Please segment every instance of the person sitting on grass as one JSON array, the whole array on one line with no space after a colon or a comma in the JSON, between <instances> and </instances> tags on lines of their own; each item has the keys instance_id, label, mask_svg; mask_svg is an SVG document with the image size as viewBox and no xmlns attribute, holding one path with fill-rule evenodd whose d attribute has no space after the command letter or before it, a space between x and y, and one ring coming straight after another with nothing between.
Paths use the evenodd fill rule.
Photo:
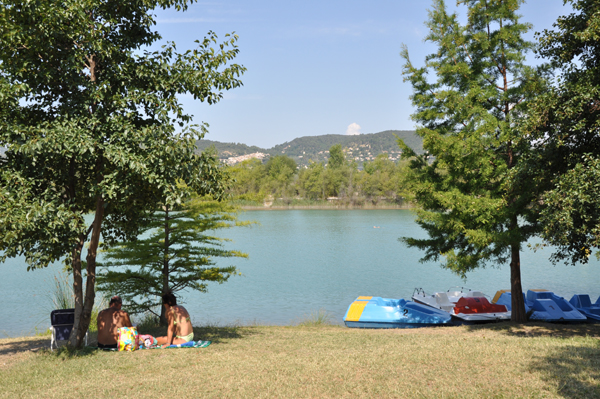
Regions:
<instances>
[{"instance_id":1,"label":"person sitting on grass","mask_svg":"<svg viewBox=\"0 0 600 399\"><path fill-rule=\"evenodd\" d=\"M98 348L108 348L117 349L118 331L116 330L120 327L132 327L131 321L127 312L121 310L122 304L122 299L116 295L111 298L109 304L109 308L102 310L97 317L98 341Z\"/></svg>"},{"instance_id":2,"label":"person sitting on grass","mask_svg":"<svg viewBox=\"0 0 600 399\"><path fill-rule=\"evenodd\" d=\"M189 314L185 308L177 305L177 299L171 292L162 296L162 300L166 315L168 324L167 332L167 336L157 337L156 339L158 345L174 345L186 343L192 341L194 337L194 333Z\"/></svg>"}]
</instances>

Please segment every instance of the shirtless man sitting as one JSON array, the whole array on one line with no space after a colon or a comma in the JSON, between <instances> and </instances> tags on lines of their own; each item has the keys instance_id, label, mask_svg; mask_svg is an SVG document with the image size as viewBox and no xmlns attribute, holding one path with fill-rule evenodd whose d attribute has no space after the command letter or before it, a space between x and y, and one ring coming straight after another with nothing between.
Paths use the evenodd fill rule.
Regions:
<instances>
[{"instance_id":1,"label":"shirtless man sitting","mask_svg":"<svg viewBox=\"0 0 600 399\"><path fill-rule=\"evenodd\" d=\"M117 329L120 327L133 327L127 312L121 310L122 304L122 299L116 295L111 298L108 308L99 312L97 319L98 337L98 348L112 348L117 349L117 344L118 334Z\"/></svg>"}]
</instances>

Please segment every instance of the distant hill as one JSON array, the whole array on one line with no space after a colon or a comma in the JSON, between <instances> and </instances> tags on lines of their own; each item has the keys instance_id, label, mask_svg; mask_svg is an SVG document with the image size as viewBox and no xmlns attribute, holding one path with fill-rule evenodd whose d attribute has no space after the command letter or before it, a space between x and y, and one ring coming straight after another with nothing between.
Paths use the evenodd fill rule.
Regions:
<instances>
[{"instance_id":1,"label":"distant hill","mask_svg":"<svg viewBox=\"0 0 600 399\"><path fill-rule=\"evenodd\" d=\"M400 152L397 142L396 136L402 138L407 145L420 153L422 152L422 139L413 131L399 131L391 130L378 133L355 135L328 135L300 137L288 142L266 149L239 143L225 143L208 140L201 140L197 142L198 151L202 151L213 145L217 149L220 159L225 160L229 158L255 153L263 153L272 156L284 154L292 158L301 166L307 165L310 160L317 162L326 161L328 157L328 149L335 144L341 144L348 158L356 161L359 165L374 158L381 153L387 152L393 160L397 160Z\"/></svg>"}]
</instances>

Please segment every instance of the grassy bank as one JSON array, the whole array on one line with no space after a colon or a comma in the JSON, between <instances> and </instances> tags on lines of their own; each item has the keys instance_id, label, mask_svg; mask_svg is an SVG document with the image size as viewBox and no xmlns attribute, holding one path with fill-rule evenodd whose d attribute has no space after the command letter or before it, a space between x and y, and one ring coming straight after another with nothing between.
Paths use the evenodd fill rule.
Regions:
<instances>
[{"instance_id":1,"label":"grassy bank","mask_svg":"<svg viewBox=\"0 0 600 399\"><path fill-rule=\"evenodd\" d=\"M285 327L268 326L196 328L196 334L214 343L206 349L153 350L124 353L85 351L80 353L54 352L36 348L48 346L48 337L0 339L0 384L2 397L49 397L53 398L90 397L232 397L315 397L489 398L581 398L600 397L600 325L562 326L542 324L517 326L506 323L489 326L435 328L412 330L361 330L318 324L316 327L301 326Z\"/></svg>"}]
</instances>

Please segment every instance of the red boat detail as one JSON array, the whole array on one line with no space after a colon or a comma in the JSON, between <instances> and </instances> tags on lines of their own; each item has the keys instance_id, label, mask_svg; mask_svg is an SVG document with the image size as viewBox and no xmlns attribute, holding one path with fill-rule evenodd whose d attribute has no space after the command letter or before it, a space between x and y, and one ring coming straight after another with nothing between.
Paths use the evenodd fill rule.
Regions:
<instances>
[{"instance_id":1,"label":"red boat detail","mask_svg":"<svg viewBox=\"0 0 600 399\"><path fill-rule=\"evenodd\" d=\"M502 305L492 304L484 297L461 297L456 304L454 308L454 314L459 314L488 313L494 313L507 312L506 306Z\"/></svg>"}]
</instances>

